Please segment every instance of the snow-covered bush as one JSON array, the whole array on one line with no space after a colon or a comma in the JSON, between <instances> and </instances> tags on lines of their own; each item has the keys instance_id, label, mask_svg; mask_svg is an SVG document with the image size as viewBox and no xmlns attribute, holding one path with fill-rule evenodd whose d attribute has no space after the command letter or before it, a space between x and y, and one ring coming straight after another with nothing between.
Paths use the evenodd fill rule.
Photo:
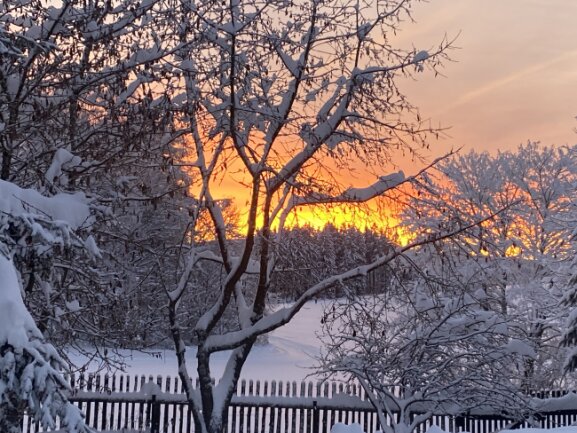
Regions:
<instances>
[{"instance_id":1,"label":"snow-covered bush","mask_svg":"<svg viewBox=\"0 0 577 433\"><path fill-rule=\"evenodd\" d=\"M57 422L70 433L87 431L79 410L68 402L66 395L68 386L62 375L64 363L52 345L47 342L24 304L21 278L12 258L20 248L30 248L40 253L59 248L65 249L75 245L83 245L81 239L76 237L73 230L90 218L90 211L83 194L62 194L48 198L31 189L22 189L11 183L0 180L0 274L2 278L0 284L0 431L10 433L20 432L24 410L48 429L55 427Z\"/></svg>"},{"instance_id":2,"label":"snow-covered bush","mask_svg":"<svg viewBox=\"0 0 577 433\"><path fill-rule=\"evenodd\" d=\"M319 365L319 371L329 377L355 381L360 383L377 412L383 431L387 433L409 433L429 421L434 414L458 414L476 410L507 414L512 417L523 416L527 406L520 390L520 379L511 372L510 365L516 362L520 355L527 355L532 350L525 343L509 338L507 318L500 314L485 309L481 300L476 299L464 290L428 286L424 278L397 286L389 285L386 293L337 303L324 314L324 354Z\"/></svg>"},{"instance_id":3,"label":"snow-covered bush","mask_svg":"<svg viewBox=\"0 0 577 433\"><path fill-rule=\"evenodd\" d=\"M26 410L32 418L39 421L46 428L55 428L57 423L69 433L87 431L81 413L77 407L68 402L66 393L69 388L62 374L64 363L52 345L47 343L23 303L17 272L12 261L0 252L0 273L2 280L0 287L0 431L8 433L16 433L21 431L23 414Z\"/></svg>"},{"instance_id":4,"label":"snow-covered bush","mask_svg":"<svg viewBox=\"0 0 577 433\"><path fill-rule=\"evenodd\" d=\"M431 276L442 281L451 274L465 284L475 281L471 286L476 297L483 296L485 307L508 317L511 336L523 341L531 347L534 354L515 365L526 389L531 390L563 386L568 378L560 374L564 349L558 347L568 309L561 301L566 290L568 264L575 254L575 244L571 243L577 190L577 147L556 148L529 143L515 150L494 155L472 152L442 162L438 167L438 177L429 176L426 182L419 183L414 194L410 199L403 218L408 230L419 238L425 238L431 234L466 226L479 219L484 222L461 232L460 234L420 249L415 259L417 266L423 266Z\"/></svg>"}]
</instances>

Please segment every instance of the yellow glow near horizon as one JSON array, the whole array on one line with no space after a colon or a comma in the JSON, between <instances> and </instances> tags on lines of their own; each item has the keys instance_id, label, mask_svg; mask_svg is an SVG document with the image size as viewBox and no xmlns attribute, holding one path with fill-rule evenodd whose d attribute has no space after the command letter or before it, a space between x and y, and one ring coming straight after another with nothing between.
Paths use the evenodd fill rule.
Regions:
<instances>
[{"instance_id":1,"label":"yellow glow near horizon","mask_svg":"<svg viewBox=\"0 0 577 433\"><path fill-rule=\"evenodd\" d=\"M294 210L288 217L285 224L286 228L301 227L309 227L320 232L329 224L334 226L338 229L345 229L353 227L360 231L365 231L369 230L386 235L391 241L399 245L405 246L415 237L400 226L400 219L388 209L384 210L372 203L361 208L361 209L343 205L320 206L299 208Z\"/></svg>"},{"instance_id":2,"label":"yellow glow near horizon","mask_svg":"<svg viewBox=\"0 0 577 433\"><path fill-rule=\"evenodd\" d=\"M353 227L362 232L370 230L384 235L394 244L405 246L415 237L400 225L399 210L393 199L380 197L365 203L304 206L293 209L286 219L284 227L288 229L296 227L309 227L319 232L328 225L332 225L339 229L345 229ZM224 153L222 159L226 161L226 175L221 173L212 183L216 186L213 192L215 199L229 200L233 205L230 223L237 226L232 236L246 236L250 188L250 177L240 159L236 157L233 150L229 148ZM364 186L372 183L375 179L366 179L366 165L354 160L352 166L345 170L335 161L326 160L321 167L315 166L316 173L308 175L318 180L320 184L333 184L346 178L349 186L356 187L355 183ZM197 161L193 151L183 157L184 163L193 164ZM193 149L194 145L189 137L184 137L182 146L186 149ZM215 139L207 139L205 149L213 149L216 144ZM189 190L193 196L197 194L200 185L196 184ZM262 214L256 221L257 228L262 226ZM270 226L274 230L278 229L278 219ZM288 142L285 150L290 153L290 147L296 144ZM209 217L203 225L212 225ZM205 230L204 236L211 236ZM194 177L195 173L191 171L191 176ZM346 185L340 189L345 190Z\"/></svg>"}]
</instances>

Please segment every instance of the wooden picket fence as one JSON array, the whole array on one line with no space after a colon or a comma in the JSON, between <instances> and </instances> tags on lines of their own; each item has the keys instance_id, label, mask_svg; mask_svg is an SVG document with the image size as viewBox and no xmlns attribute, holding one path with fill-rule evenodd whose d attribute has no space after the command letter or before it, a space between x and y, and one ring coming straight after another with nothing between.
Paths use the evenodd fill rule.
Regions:
<instances>
[{"instance_id":1,"label":"wooden picket fence","mask_svg":"<svg viewBox=\"0 0 577 433\"><path fill-rule=\"evenodd\" d=\"M294 382L241 380L229 411L227 433L328 433L336 422L360 424L366 433L374 433L380 429L375 410L367 400L361 386L324 382ZM193 417L185 398L180 380L176 377L89 374L70 376L70 384L74 392L70 398L85 414L87 424L97 430L140 431L154 433L191 433L195 431ZM421 433L430 425L434 424L449 432L491 433L512 426L511 420L498 415L470 416L457 417L437 415L421 428ZM538 418L543 428L571 425L577 421L577 406L575 409L539 414ZM42 432L41 427L25 416L22 431L28 433ZM562 392L541 393L540 398L560 396ZM519 423L514 427L527 426Z\"/></svg>"}]
</instances>

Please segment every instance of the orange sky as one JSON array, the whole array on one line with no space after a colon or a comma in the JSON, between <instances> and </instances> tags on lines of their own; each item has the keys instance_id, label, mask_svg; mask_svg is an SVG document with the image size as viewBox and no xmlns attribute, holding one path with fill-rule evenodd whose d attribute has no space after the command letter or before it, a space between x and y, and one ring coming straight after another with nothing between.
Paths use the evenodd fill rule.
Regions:
<instances>
[{"instance_id":1,"label":"orange sky","mask_svg":"<svg viewBox=\"0 0 577 433\"><path fill-rule=\"evenodd\" d=\"M540 141L547 145L577 144L577 135L574 130L577 124L577 0L430 0L430 2L415 4L413 17L417 23L406 23L398 40L409 48L413 43L418 49L429 48L446 33L451 38L460 33L457 43L460 49L452 51L451 56L455 62L445 65L445 77L432 78L430 74L422 74L418 82L409 82L403 85L410 100L420 108L422 115L451 128L449 138L431 145L432 156L436 156L452 146L456 148L462 146L464 150L491 151L498 149L512 149L528 140Z\"/></svg>"},{"instance_id":2,"label":"orange sky","mask_svg":"<svg viewBox=\"0 0 577 433\"><path fill-rule=\"evenodd\" d=\"M463 147L463 152L514 149L517 145L532 140L548 145L577 144L577 135L574 130L577 126L577 27L577 0L431 0L415 3L413 10L414 23L405 22L398 36L398 45L403 48L432 49L446 34L449 39L459 35L456 44L459 48L450 53L454 62L445 64L444 77L434 77L430 70L418 75L418 81L406 80L400 84L412 103L420 108L422 117L431 119L434 125L450 128L447 137L431 142L429 158L433 159L453 148ZM375 174L365 173L359 166L355 178L345 180L356 187L376 181ZM408 174L414 174L422 165L400 157L395 162ZM226 179L223 186L227 190L234 190L232 179ZM245 204L238 202L239 209Z\"/></svg>"}]
</instances>

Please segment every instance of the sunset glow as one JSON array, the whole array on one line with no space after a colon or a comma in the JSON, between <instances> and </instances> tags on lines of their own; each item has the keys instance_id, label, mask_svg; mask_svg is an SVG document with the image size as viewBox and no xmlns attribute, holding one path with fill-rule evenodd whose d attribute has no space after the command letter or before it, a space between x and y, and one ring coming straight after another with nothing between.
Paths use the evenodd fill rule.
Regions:
<instances>
[{"instance_id":1,"label":"sunset glow","mask_svg":"<svg viewBox=\"0 0 577 433\"><path fill-rule=\"evenodd\" d=\"M460 48L449 53L454 62L448 62L442 76L425 73L402 84L402 89L425 117L431 119L432 124L450 128L439 140L431 139L430 157L435 157L453 148L463 147L463 153L473 148L480 151L513 148L529 139L542 141L547 144L564 144L576 141L573 103L567 90L577 85L575 70L577 52L571 44L575 40L577 28L570 23L577 10L577 4L559 0L554 0L546 6L538 3L527 5L522 0L454 3L448 0L427 3L417 3L414 8L415 23L408 23L397 36L400 45L428 48L446 33L451 37L459 35L455 44ZM342 228L354 226L360 230L373 229L389 233L397 237L399 244L406 244L412 237L399 227L398 209L383 211L383 206L371 204L357 211L338 206L294 209L286 221L287 227L308 226L320 231L327 223ZM240 215L241 234L247 203L245 180L233 161L226 176L218 179L220 198L233 198ZM408 156L394 155L396 163L409 175L422 167ZM360 166L355 181L357 185L371 183L370 177ZM335 180L346 185L349 180L346 175L334 170ZM505 29L502 33L489 34L485 31L488 26ZM506 255L520 255L520 247L508 247ZM291 145L285 143L286 151ZM548 15L544 20L545 9ZM534 104L527 101L540 101Z\"/></svg>"},{"instance_id":2,"label":"sunset glow","mask_svg":"<svg viewBox=\"0 0 577 433\"><path fill-rule=\"evenodd\" d=\"M352 209L346 206L318 206L311 208L303 208L295 210L287 219L286 225L288 228L295 227L310 227L316 230L322 230L326 225L330 224L340 229L344 229L353 227L361 231L369 230L385 234L389 239L398 244L403 246L409 243L412 237L407 231L400 226L400 220L397 215L386 209L380 209L374 202L361 209Z\"/></svg>"},{"instance_id":3,"label":"sunset glow","mask_svg":"<svg viewBox=\"0 0 577 433\"><path fill-rule=\"evenodd\" d=\"M340 204L305 206L295 208L289 213L285 222L285 228L306 227L321 231L328 225L332 225L338 229L345 229L353 227L363 232L368 230L384 234L393 242L404 247L415 237L400 225L400 204L393 199L380 197L365 203L352 205ZM250 177L242 163L232 152L225 152L223 158L227 160L228 171L222 177L217 177L218 186L213 187L217 194L217 199L230 201L237 214L232 218L237 227L238 235L243 237L248 229L247 225L250 189ZM354 163L350 173L341 172L336 161L327 160L317 172L308 175L314 178L319 185L329 185L328 188L337 187L336 183L343 183L338 188L343 191L350 187L364 187L374 182L374 175L368 180L363 179L368 176L363 165L358 160ZM184 164L194 165L196 157L191 150L195 147L191 141L183 144L190 151L183 159ZM207 139L207 149L213 149L218 141L214 139ZM190 189L190 194L197 197L199 185L193 185ZM205 215L202 225L210 225L208 215ZM279 223L278 218L272 225L272 229L277 231ZM259 217L257 225L262 226L262 217ZM287 145L287 150L294 148L294 144ZM194 171L190 171L192 178L194 178Z\"/></svg>"}]
</instances>

